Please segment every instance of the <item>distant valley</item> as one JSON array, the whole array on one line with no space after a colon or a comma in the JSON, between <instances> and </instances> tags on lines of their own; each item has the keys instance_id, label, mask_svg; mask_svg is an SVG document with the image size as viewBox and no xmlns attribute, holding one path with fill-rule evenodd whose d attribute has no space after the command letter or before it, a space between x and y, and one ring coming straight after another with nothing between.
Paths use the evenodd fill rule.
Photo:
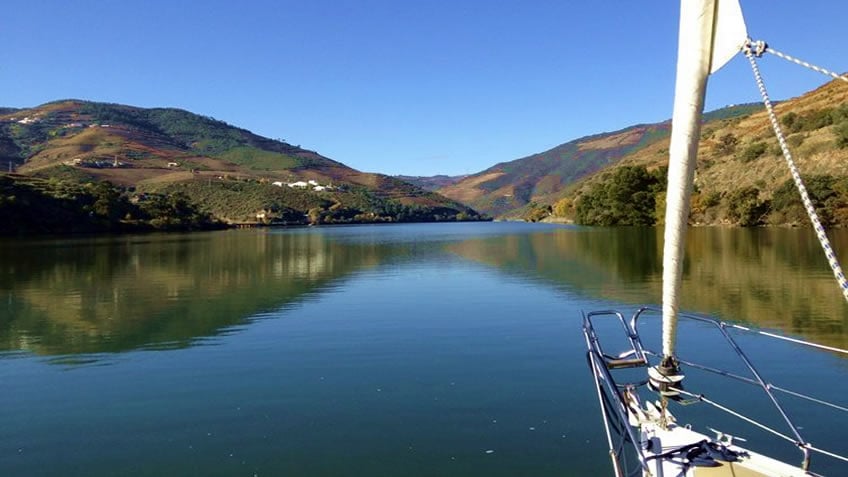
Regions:
<instances>
[{"instance_id":1,"label":"distant valley","mask_svg":"<svg viewBox=\"0 0 848 477\"><path fill-rule=\"evenodd\" d=\"M394 178L410 183L427 190L434 191L450 186L459 182L468 177L468 175L450 176L446 175L426 176L412 176L398 175Z\"/></svg>"},{"instance_id":2,"label":"distant valley","mask_svg":"<svg viewBox=\"0 0 848 477\"><path fill-rule=\"evenodd\" d=\"M661 123L637 125L617 131L580 138L543 152L497 165L436 189L439 193L497 218L515 218L528 220L559 219L590 225L639 225L660 223L663 217L665 179L663 167L667 166L670 120ZM790 180L790 176L762 104L731 105L705 114L699 150L698 167L690 221L695 224L756 225L796 225L807 221ZM813 199L827 224L848 226L848 88L843 82L832 82L799 97L778 103L777 109L785 134Z\"/></svg>"},{"instance_id":3,"label":"distant valley","mask_svg":"<svg viewBox=\"0 0 848 477\"><path fill-rule=\"evenodd\" d=\"M621 130L584 137L562 144L546 151L497 165L436 189L440 193L497 217L520 217L525 207L531 203L543 203L552 204L579 181L617 164L625 158L652 145L668 141L671 123L666 121L660 123L636 125ZM726 108L706 114L707 121L740 117L761 109L760 105L740 105Z\"/></svg>"}]
</instances>

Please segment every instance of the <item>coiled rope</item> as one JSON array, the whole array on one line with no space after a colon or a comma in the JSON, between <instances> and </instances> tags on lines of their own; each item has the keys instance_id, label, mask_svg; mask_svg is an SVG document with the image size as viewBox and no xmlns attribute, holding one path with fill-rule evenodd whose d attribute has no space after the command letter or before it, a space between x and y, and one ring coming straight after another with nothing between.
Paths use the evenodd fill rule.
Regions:
<instances>
[{"instance_id":1,"label":"coiled rope","mask_svg":"<svg viewBox=\"0 0 848 477\"><path fill-rule=\"evenodd\" d=\"M755 57L761 56L763 52L771 50L763 41L753 42L749 40L743 47L743 52L750 62L757 85L768 113L771 124L779 142L780 147L809 218L812 224L829 264L847 302L848 300L848 283L837 258L834 253L820 220L793 159L778 121L758 67ZM848 79L834 74L826 70L808 64L782 54L778 55L819 72L847 81ZM771 53L778 54L773 49Z\"/></svg>"}]
</instances>

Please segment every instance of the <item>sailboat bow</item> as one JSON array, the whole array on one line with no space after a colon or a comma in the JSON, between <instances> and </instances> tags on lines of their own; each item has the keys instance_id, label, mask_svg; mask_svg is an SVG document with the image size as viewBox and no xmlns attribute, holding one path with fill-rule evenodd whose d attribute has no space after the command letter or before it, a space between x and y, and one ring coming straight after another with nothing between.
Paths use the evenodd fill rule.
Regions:
<instances>
[{"instance_id":1,"label":"sailboat bow","mask_svg":"<svg viewBox=\"0 0 848 477\"><path fill-rule=\"evenodd\" d=\"M803 200L805 196L804 186L792 160L766 92L754 58L770 50L766 44L753 42L749 39L739 0L681 0L678 53L669 158L663 254L663 285L661 309L641 308L629 320L617 311L599 311L583 314L583 329L588 351L587 355L600 405L615 475L672 476L710 475L715 476L798 476L817 475L810 472L811 453L816 452L848 463L848 458L818 447L807 441L776 395L778 387L766 380L728 331L755 331L708 317L680 313L680 300L686 235L706 90L709 77L742 51L749 58L772 124ZM680 425L669 409L670 402L704 403L795 445L802 453L801 465L793 465L738 446L738 439L718 430L713 437L696 431L690 425ZM778 426L762 423L700 393L687 390L683 384L683 366L711 373L759 388L781 418ZM678 321L682 318L716 330L748 373L744 376L694 361L679 359L676 350ZM623 329L628 347L621 354L605 351L595 326L601 322L618 321ZM808 198L804 202L835 275L848 300L848 284ZM639 332L639 322L648 317L662 317L661 353L645 347ZM848 407L829 403L803 393L786 391L791 395L847 413ZM644 369L642 377L634 380L632 369ZM819 67L820 72L848 81ZM817 346L812 343L794 340L805 346Z\"/></svg>"}]
</instances>

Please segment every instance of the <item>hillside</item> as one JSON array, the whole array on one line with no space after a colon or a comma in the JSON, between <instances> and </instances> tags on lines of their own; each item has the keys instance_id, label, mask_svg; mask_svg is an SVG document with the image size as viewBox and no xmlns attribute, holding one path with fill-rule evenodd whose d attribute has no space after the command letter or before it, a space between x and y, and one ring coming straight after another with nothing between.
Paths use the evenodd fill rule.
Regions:
<instances>
[{"instance_id":1,"label":"hillside","mask_svg":"<svg viewBox=\"0 0 848 477\"><path fill-rule=\"evenodd\" d=\"M134 200L145 200L148 194L171 195L182 192L201 210L224 222L280 221L297 223L452 220L480 219L479 214L459 203L400 180L379 174L363 173L312 151L277 140L266 138L215 119L172 108L146 108L73 100L62 100L27 109L0 108L0 162L3 171L14 171L16 176L76 183L107 181Z\"/></svg>"},{"instance_id":2,"label":"hillside","mask_svg":"<svg viewBox=\"0 0 848 477\"><path fill-rule=\"evenodd\" d=\"M405 182L409 183L430 191L436 191L442 188L455 184L468 177L467 175L453 176L444 175L428 176L409 176L399 175L394 177Z\"/></svg>"},{"instance_id":3,"label":"hillside","mask_svg":"<svg viewBox=\"0 0 848 477\"><path fill-rule=\"evenodd\" d=\"M499 164L476 174L471 175L456 183L437 189L439 193L467 204L479 211L495 216L515 217L521 214L523 208L532 203L552 203L564 193L577 181L618 163L622 158L664 141L669 137L670 121L660 123L636 125L617 131L584 137L565 143L543 152L509 162ZM754 105L742 105L722 109L712 113L705 119L718 118L731 118L745 115L758 108Z\"/></svg>"},{"instance_id":4,"label":"hillside","mask_svg":"<svg viewBox=\"0 0 848 477\"><path fill-rule=\"evenodd\" d=\"M758 225L797 225L808 222L765 111L761 109L754 112L736 117L723 116L707 121L702 128L690 222L697 224ZM824 224L848 226L848 86L841 82L831 82L801 96L781 103L775 108L794 159ZM588 214L580 214L581 205L597 198L604 188L615 182L624 168L641 168L653 172L668 163L668 137L620 158L615 166L575 183L558 204L550 201L556 214L585 223ZM655 196L655 218L661 221L664 191ZM609 209L609 203L599 205Z\"/></svg>"}]
</instances>

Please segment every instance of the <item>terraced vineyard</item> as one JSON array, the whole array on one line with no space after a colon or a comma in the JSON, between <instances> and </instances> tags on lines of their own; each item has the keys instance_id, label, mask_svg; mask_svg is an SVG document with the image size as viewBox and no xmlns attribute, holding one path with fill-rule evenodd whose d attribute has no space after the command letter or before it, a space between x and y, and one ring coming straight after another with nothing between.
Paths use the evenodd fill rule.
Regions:
<instances>
[{"instance_id":1,"label":"terraced vineyard","mask_svg":"<svg viewBox=\"0 0 848 477\"><path fill-rule=\"evenodd\" d=\"M127 201L144 202L149 194L167 196L182 194L194 207L218 221L229 223L331 223L450 220L481 220L482 216L464 205L397 179L382 175L360 172L312 151L280 141L262 137L215 119L176 109L162 108L147 109L121 105L65 100L23 110L4 109L0 117L0 160L17 173L8 179L14 183L28 177L61 182L67 186L105 181L114 186ZM33 183L21 183L20 187L27 190ZM47 203L51 193L41 194Z\"/></svg>"}]
</instances>

